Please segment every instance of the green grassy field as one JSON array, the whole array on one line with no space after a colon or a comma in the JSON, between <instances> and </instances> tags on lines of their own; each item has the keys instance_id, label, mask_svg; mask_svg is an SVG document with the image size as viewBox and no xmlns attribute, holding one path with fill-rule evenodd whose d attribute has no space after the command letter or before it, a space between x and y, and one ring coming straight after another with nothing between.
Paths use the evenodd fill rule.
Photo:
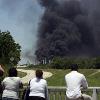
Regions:
<instances>
[{"instance_id":1,"label":"green grassy field","mask_svg":"<svg viewBox=\"0 0 100 100\"><path fill-rule=\"evenodd\" d=\"M46 79L48 83L48 86L65 86L65 82L64 78L66 74L70 72L70 69L43 69L43 71L47 71L52 73L54 75ZM100 69L79 69L79 72L85 75L88 82L89 87L93 87L91 86L96 87L98 87L96 86L100 87L100 70L99 72ZM32 70L37 70L34 68L30 68ZM28 68L24 68L27 69L28 69Z\"/></svg>"},{"instance_id":2,"label":"green grassy field","mask_svg":"<svg viewBox=\"0 0 100 100\"><path fill-rule=\"evenodd\" d=\"M65 86L65 82L64 77L66 74L70 72L70 70L60 70L52 69L50 70L46 70L52 72L53 74L53 76L47 79L46 79L48 83L49 86ZM100 72L98 72L98 69L81 69L78 71L85 75L88 82L89 86L100 86Z\"/></svg>"}]
</instances>

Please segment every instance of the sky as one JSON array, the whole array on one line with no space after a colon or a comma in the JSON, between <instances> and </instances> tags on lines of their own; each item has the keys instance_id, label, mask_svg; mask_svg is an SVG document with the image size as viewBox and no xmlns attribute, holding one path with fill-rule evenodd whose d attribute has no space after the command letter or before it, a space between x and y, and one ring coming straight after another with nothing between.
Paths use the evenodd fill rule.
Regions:
<instances>
[{"instance_id":1,"label":"sky","mask_svg":"<svg viewBox=\"0 0 100 100\"><path fill-rule=\"evenodd\" d=\"M3 31L8 31L6 30L10 31L11 34L16 42L20 44L22 48L20 49L22 50L21 55L21 61L18 63L22 64L27 63L27 61L31 63L33 62L31 58L34 58L34 52L35 52L37 36L38 26L39 23L44 10L40 6L38 2L36 1L38 0L0 0L0 30Z\"/></svg>"}]
</instances>

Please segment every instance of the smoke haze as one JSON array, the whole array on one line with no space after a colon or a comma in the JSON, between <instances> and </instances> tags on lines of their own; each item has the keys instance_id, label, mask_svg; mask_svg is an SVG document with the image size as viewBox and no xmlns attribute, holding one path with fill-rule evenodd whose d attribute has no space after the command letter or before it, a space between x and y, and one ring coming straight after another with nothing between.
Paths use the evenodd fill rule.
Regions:
<instances>
[{"instance_id":1,"label":"smoke haze","mask_svg":"<svg viewBox=\"0 0 100 100\"><path fill-rule=\"evenodd\" d=\"M38 0L40 4L45 10L43 15L41 19L41 21L39 25L38 34L37 49L35 53L37 57L38 60L41 60L45 58L50 59L55 56L62 56L60 57L69 56L74 56L89 57L100 56L100 9L99 4L100 6L100 1L98 0L57 0Z\"/></svg>"},{"instance_id":2,"label":"smoke haze","mask_svg":"<svg viewBox=\"0 0 100 100\"><path fill-rule=\"evenodd\" d=\"M24 60L20 62L25 63L27 62L27 60L31 62L31 64L34 57L35 47L37 38L36 33L37 35L37 28L40 17L43 12L43 9L42 9L37 1L38 0L0 0L0 30L3 31L7 31L7 30L11 32L11 34L14 38L14 40L20 44L22 48L21 59Z\"/></svg>"}]
</instances>

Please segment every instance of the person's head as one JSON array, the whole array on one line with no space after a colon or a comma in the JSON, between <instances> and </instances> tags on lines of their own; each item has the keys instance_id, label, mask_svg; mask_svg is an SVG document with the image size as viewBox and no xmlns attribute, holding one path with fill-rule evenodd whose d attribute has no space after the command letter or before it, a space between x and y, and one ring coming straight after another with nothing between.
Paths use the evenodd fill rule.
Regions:
<instances>
[{"instance_id":1,"label":"person's head","mask_svg":"<svg viewBox=\"0 0 100 100\"><path fill-rule=\"evenodd\" d=\"M43 74L43 71L41 70L36 70L36 77L38 78L42 78Z\"/></svg>"},{"instance_id":2,"label":"person's head","mask_svg":"<svg viewBox=\"0 0 100 100\"><path fill-rule=\"evenodd\" d=\"M71 71L78 71L78 65L76 64L71 64L70 67Z\"/></svg>"},{"instance_id":3,"label":"person's head","mask_svg":"<svg viewBox=\"0 0 100 100\"><path fill-rule=\"evenodd\" d=\"M16 68L12 67L14 68L10 68L8 74L9 77L17 77L17 72Z\"/></svg>"}]
</instances>

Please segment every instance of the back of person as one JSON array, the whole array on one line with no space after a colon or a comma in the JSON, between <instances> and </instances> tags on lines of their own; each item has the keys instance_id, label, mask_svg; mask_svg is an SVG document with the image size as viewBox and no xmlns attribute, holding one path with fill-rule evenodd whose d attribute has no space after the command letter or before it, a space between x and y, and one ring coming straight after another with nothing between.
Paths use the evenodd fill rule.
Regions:
<instances>
[{"instance_id":1,"label":"back of person","mask_svg":"<svg viewBox=\"0 0 100 100\"><path fill-rule=\"evenodd\" d=\"M31 91L29 95L30 96L39 96L45 98L45 94L44 96L45 92L46 84L47 84L45 80L43 79L41 79L35 78L31 80L30 83L30 91Z\"/></svg>"},{"instance_id":2,"label":"back of person","mask_svg":"<svg viewBox=\"0 0 100 100\"><path fill-rule=\"evenodd\" d=\"M66 92L67 100L91 100L91 96L84 94L81 93L81 89L83 88L84 89L88 88L88 84L84 75L78 72L78 68L77 64L73 64L69 67L71 67L71 72L65 75L66 88L67 88Z\"/></svg>"},{"instance_id":3,"label":"back of person","mask_svg":"<svg viewBox=\"0 0 100 100\"><path fill-rule=\"evenodd\" d=\"M47 82L44 78L43 80L43 74L42 70L36 70L36 71L35 75L36 73L36 77L32 79L29 83L30 83L29 88L30 86L29 100L48 100L48 95Z\"/></svg>"},{"instance_id":4,"label":"back of person","mask_svg":"<svg viewBox=\"0 0 100 100\"><path fill-rule=\"evenodd\" d=\"M4 89L2 97L13 98L18 99L18 96L19 86L21 82L20 83L20 78L18 77L6 77L3 81L2 83L4 87Z\"/></svg>"},{"instance_id":5,"label":"back of person","mask_svg":"<svg viewBox=\"0 0 100 100\"><path fill-rule=\"evenodd\" d=\"M16 68L10 68L8 73L9 75L7 78L6 76L2 82L2 84L4 91L3 89L2 100L18 100L19 98L18 94L19 90L20 89L18 88L23 86L20 78L18 77L17 76L17 72Z\"/></svg>"},{"instance_id":6,"label":"back of person","mask_svg":"<svg viewBox=\"0 0 100 100\"><path fill-rule=\"evenodd\" d=\"M67 89L66 93L69 98L77 98L81 96L81 86L83 85L84 79L83 81L84 77L84 76L76 71L72 71L72 72L66 75L65 78L67 86ZM86 82L85 84L87 84Z\"/></svg>"}]
</instances>

